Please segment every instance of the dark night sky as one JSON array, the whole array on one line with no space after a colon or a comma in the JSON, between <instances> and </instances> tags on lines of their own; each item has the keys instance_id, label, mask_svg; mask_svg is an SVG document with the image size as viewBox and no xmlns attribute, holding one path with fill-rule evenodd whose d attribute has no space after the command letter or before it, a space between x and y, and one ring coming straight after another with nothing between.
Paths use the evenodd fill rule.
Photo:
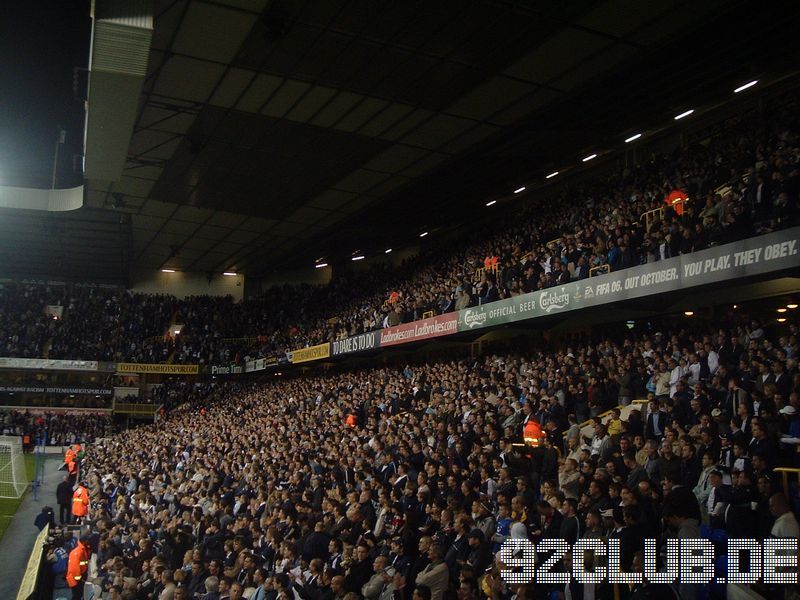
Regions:
<instances>
[{"instance_id":1,"label":"dark night sky","mask_svg":"<svg viewBox=\"0 0 800 600\"><path fill-rule=\"evenodd\" d=\"M73 67L88 67L91 26L88 0L33 0L1 3L0 12L0 184L49 188L57 129L60 124L66 131L66 143L60 151L57 187L70 187L81 183L81 174L73 171L73 155L82 153L84 122L83 104L73 96Z\"/></svg>"}]
</instances>

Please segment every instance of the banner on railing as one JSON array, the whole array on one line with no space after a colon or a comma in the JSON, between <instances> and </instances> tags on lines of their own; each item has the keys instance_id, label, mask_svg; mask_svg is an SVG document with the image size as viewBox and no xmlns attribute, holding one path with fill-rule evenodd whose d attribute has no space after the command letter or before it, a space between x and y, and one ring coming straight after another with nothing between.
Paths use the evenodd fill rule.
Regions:
<instances>
[{"instance_id":1,"label":"banner on railing","mask_svg":"<svg viewBox=\"0 0 800 600\"><path fill-rule=\"evenodd\" d=\"M117 373L124 373L164 374L173 375L197 375L199 372L199 366L195 364L158 364L136 363L117 363Z\"/></svg>"},{"instance_id":2,"label":"banner on railing","mask_svg":"<svg viewBox=\"0 0 800 600\"><path fill-rule=\"evenodd\" d=\"M330 343L325 343L292 351L289 355L289 362L294 364L312 361L330 357Z\"/></svg>"},{"instance_id":3,"label":"banner on railing","mask_svg":"<svg viewBox=\"0 0 800 600\"><path fill-rule=\"evenodd\" d=\"M210 368L210 373L213 375L228 375L241 374L245 372L245 365L235 363L231 363L226 365L212 365Z\"/></svg>"},{"instance_id":4,"label":"banner on railing","mask_svg":"<svg viewBox=\"0 0 800 600\"><path fill-rule=\"evenodd\" d=\"M260 371L269 368L277 367L279 364L279 359L276 355L264 358L246 360L244 367L244 372L247 373Z\"/></svg>"},{"instance_id":5,"label":"banner on railing","mask_svg":"<svg viewBox=\"0 0 800 600\"><path fill-rule=\"evenodd\" d=\"M761 274L800 267L800 228L794 228L705 250L582 280L488 304L458 311L458 329L463 332L621 301Z\"/></svg>"},{"instance_id":6,"label":"banner on railing","mask_svg":"<svg viewBox=\"0 0 800 600\"><path fill-rule=\"evenodd\" d=\"M112 395L114 389L101 387L70 387L48 386L4 385L0 387L0 392L5 393L44 393L56 395L77 395L81 394L90 395Z\"/></svg>"},{"instance_id":7,"label":"banner on railing","mask_svg":"<svg viewBox=\"0 0 800 600\"><path fill-rule=\"evenodd\" d=\"M380 346L384 347L424 340L456 333L458 329L458 315L453 313L442 315L383 329L380 333Z\"/></svg>"},{"instance_id":8,"label":"banner on railing","mask_svg":"<svg viewBox=\"0 0 800 600\"><path fill-rule=\"evenodd\" d=\"M380 331L372 331L332 342L332 355L336 356L370 350L380 347Z\"/></svg>"},{"instance_id":9,"label":"banner on railing","mask_svg":"<svg viewBox=\"0 0 800 600\"><path fill-rule=\"evenodd\" d=\"M15 358L11 357L2 357L0 360L0 368L7 369L24 369L47 370L91 371L96 371L100 368L98 361L69 360L43 359Z\"/></svg>"}]
</instances>

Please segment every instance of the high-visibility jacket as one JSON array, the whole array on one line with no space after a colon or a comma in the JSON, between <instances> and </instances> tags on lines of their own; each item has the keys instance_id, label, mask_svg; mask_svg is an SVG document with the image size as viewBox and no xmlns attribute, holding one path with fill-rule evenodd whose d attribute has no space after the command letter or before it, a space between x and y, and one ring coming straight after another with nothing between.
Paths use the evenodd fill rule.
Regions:
<instances>
[{"instance_id":1,"label":"high-visibility jacket","mask_svg":"<svg viewBox=\"0 0 800 600\"><path fill-rule=\"evenodd\" d=\"M689 199L686 193L678 189L673 189L670 193L664 200L666 204L674 209L675 213L679 216L683 215L684 207L684 203Z\"/></svg>"},{"instance_id":2,"label":"high-visibility jacket","mask_svg":"<svg viewBox=\"0 0 800 600\"><path fill-rule=\"evenodd\" d=\"M526 444L533 447L538 447L542 445L544 435L540 424L531 418L526 424L523 431L523 439Z\"/></svg>"},{"instance_id":3,"label":"high-visibility jacket","mask_svg":"<svg viewBox=\"0 0 800 600\"><path fill-rule=\"evenodd\" d=\"M73 475L77 473L78 465L77 467L77 463L74 459L68 462L67 463L68 474Z\"/></svg>"},{"instance_id":4,"label":"high-visibility jacket","mask_svg":"<svg viewBox=\"0 0 800 600\"><path fill-rule=\"evenodd\" d=\"M89 510L89 497L88 492L85 487L79 485L73 494L72 505L72 514L76 517L83 517L87 515Z\"/></svg>"},{"instance_id":5,"label":"high-visibility jacket","mask_svg":"<svg viewBox=\"0 0 800 600\"><path fill-rule=\"evenodd\" d=\"M72 448L70 446L65 453L64 463L68 464L74 461L76 456L76 455Z\"/></svg>"},{"instance_id":6,"label":"high-visibility jacket","mask_svg":"<svg viewBox=\"0 0 800 600\"><path fill-rule=\"evenodd\" d=\"M77 546L71 551L69 555L66 580L69 587L73 588L79 585L88 571L89 560L91 556L91 551L89 547L80 541Z\"/></svg>"}]
</instances>

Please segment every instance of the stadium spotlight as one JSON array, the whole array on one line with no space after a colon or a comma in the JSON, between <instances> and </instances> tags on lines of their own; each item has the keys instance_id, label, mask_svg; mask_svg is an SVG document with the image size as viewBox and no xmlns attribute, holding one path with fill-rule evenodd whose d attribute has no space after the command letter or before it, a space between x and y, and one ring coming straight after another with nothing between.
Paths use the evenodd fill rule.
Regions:
<instances>
[{"instance_id":1,"label":"stadium spotlight","mask_svg":"<svg viewBox=\"0 0 800 600\"><path fill-rule=\"evenodd\" d=\"M781 307L783 308L778 308L777 311L779 313L783 313L787 312L787 308L785 308Z\"/></svg>"},{"instance_id":2,"label":"stadium spotlight","mask_svg":"<svg viewBox=\"0 0 800 600\"><path fill-rule=\"evenodd\" d=\"M694 312L692 311L684 311L684 315L688 317L690 317L694 315Z\"/></svg>"},{"instance_id":3,"label":"stadium spotlight","mask_svg":"<svg viewBox=\"0 0 800 600\"><path fill-rule=\"evenodd\" d=\"M787 319L784 317L780 317L782 318L776 318L777 322L781 323L786 322Z\"/></svg>"},{"instance_id":4,"label":"stadium spotlight","mask_svg":"<svg viewBox=\"0 0 800 600\"><path fill-rule=\"evenodd\" d=\"M738 93L756 85L758 82L758 80L753 80L734 89L734 93Z\"/></svg>"},{"instance_id":5,"label":"stadium spotlight","mask_svg":"<svg viewBox=\"0 0 800 600\"><path fill-rule=\"evenodd\" d=\"M597 155L598 154L594 153L587 156L582 159L582 162L587 162L597 157Z\"/></svg>"},{"instance_id":6,"label":"stadium spotlight","mask_svg":"<svg viewBox=\"0 0 800 600\"><path fill-rule=\"evenodd\" d=\"M320 269L318 268L323 268L328 266L328 264L323 262L324 263L319 263L315 264L315 268Z\"/></svg>"},{"instance_id":7,"label":"stadium spotlight","mask_svg":"<svg viewBox=\"0 0 800 600\"><path fill-rule=\"evenodd\" d=\"M796 309L798 306L798 304L788 304L785 306L789 309Z\"/></svg>"},{"instance_id":8,"label":"stadium spotlight","mask_svg":"<svg viewBox=\"0 0 800 600\"><path fill-rule=\"evenodd\" d=\"M356 255L358 256L354 256L350 259L353 261L359 261L364 259L366 257L363 255Z\"/></svg>"},{"instance_id":9,"label":"stadium spotlight","mask_svg":"<svg viewBox=\"0 0 800 600\"><path fill-rule=\"evenodd\" d=\"M682 113L681 113L674 117L674 120L679 120L690 115L694 112L694 109L690 109L686 111Z\"/></svg>"},{"instance_id":10,"label":"stadium spotlight","mask_svg":"<svg viewBox=\"0 0 800 600\"><path fill-rule=\"evenodd\" d=\"M642 133L638 133L630 137L625 140L625 143L629 143L634 141L642 137Z\"/></svg>"},{"instance_id":11,"label":"stadium spotlight","mask_svg":"<svg viewBox=\"0 0 800 600\"><path fill-rule=\"evenodd\" d=\"M518 194L524 191L525 191L526 187L525 186L521 186L523 187L518 188L512 193L517 194Z\"/></svg>"},{"instance_id":12,"label":"stadium spotlight","mask_svg":"<svg viewBox=\"0 0 800 600\"><path fill-rule=\"evenodd\" d=\"M546 179L549 179L554 177L558 175L560 173L557 171L555 171L546 176Z\"/></svg>"},{"instance_id":13,"label":"stadium spotlight","mask_svg":"<svg viewBox=\"0 0 800 600\"><path fill-rule=\"evenodd\" d=\"M387 248L389 249L386 249L384 253L387 254L391 253L392 252L392 248Z\"/></svg>"},{"instance_id":14,"label":"stadium spotlight","mask_svg":"<svg viewBox=\"0 0 800 600\"><path fill-rule=\"evenodd\" d=\"M162 268L161 271L161 272L166 273L174 273L177 272L173 269L166 268Z\"/></svg>"},{"instance_id":15,"label":"stadium spotlight","mask_svg":"<svg viewBox=\"0 0 800 600\"><path fill-rule=\"evenodd\" d=\"M496 200L492 200L488 202L487 202L485 206L488 207L492 206L492 205L496 204L497 201Z\"/></svg>"},{"instance_id":16,"label":"stadium spotlight","mask_svg":"<svg viewBox=\"0 0 800 600\"><path fill-rule=\"evenodd\" d=\"M234 272L226 271L228 272L223 272L223 275L226 276L236 276L237 274L238 273Z\"/></svg>"},{"instance_id":17,"label":"stadium spotlight","mask_svg":"<svg viewBox=\"0 0 800 600\"><path fill-rule=\"evenodd\" d=\"M419 237L422 238L428 235L428 232L426 231L419 234Z\"/></svg>"}]
</instances>

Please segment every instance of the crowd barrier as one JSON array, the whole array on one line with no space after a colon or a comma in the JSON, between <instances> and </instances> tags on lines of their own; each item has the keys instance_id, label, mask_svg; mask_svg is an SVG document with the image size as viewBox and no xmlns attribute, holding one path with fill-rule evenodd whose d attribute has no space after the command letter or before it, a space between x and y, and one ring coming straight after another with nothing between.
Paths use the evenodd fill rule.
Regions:
<instances>
[{"instance_id":1,"label":"crowd barrier","mask_svg":"<svg viewBox=\"0 0 800 600\"><path fill-rule=\"evenodd\" d=\"M39 586L39 581L42 569L43 557L43 550L49 534L49 524L37 535L28 560L16 598L19 600L32 600L37 597L36 593Z\"/></svg>"}]
</instances>

